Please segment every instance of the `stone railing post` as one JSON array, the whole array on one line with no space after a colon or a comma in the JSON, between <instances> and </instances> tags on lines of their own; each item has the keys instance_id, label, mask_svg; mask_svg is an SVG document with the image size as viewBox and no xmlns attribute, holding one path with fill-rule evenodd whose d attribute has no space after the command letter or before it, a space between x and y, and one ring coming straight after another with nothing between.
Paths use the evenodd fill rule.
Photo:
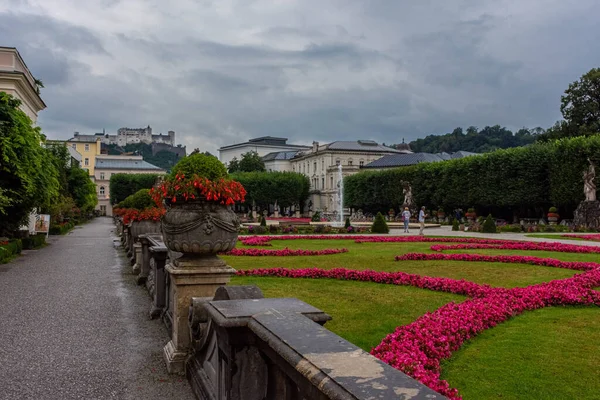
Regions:
<instances>
[{"instance_id":1,"label":"stone railing post","mask_svg":"<svg viewBox=\"0 0 600 400\"><path fill-rule=\"evenodd\" d=\"M141 254L140 271L136 279L136 283L139 285L146 283L150 272L150 242L146 234L139 235L139 239L141 246Z\"/></svg>"},{"instance_id":2,"label":"stone railing post","mask_svg":"<svg viewBox=\"0 0 600 400\"><path fill-rule=\"evenodd\" d=\"M153 319L160 316L165 308L166 304L166 299L165 266L167 255L167 248L164 246L153 246L149 249L154 259L154 291L153 302L150 314L150 318Z\"/></svg>"},{"instance_id":3,"label":"stone railing post","mask_svg":"<svg viewBox=\"0 0 600 400\"><path fill-rule=\"evenodd\" d=\"M139 274L141 270L142 256L142 247L141 242L140 244L139 241L133 244L133 257L134 263L132 267L132 272L135 276Z\"/></svg>"},{"instance_id":4,"label":"stone railing post","mask_svg":"<svg viewBox=\"0 0 600 400\"><path fill-rule=\"evenodd\" d=\"M219 258L191 257L183 257L169 263L166 267L170 277L171 291L170 298L173 324L172 331L172 340L163 348L168 372L181 374L185 372L185 364L191 349L191 341L188 322L189 308L192 297L213 297L218 288L228 283L236 271Z\"/></svg>"}]
</instances>

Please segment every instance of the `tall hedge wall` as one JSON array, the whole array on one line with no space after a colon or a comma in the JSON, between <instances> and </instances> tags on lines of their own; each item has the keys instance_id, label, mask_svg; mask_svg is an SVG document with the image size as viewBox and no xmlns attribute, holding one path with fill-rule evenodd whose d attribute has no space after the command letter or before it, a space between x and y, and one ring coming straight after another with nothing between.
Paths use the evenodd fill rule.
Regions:
<instances>
[{"instance_id":1,"label":"tall hedge wall","mask_svg":"<svg viewBox=\"0 0 600 400\"><path fill-rule=\"evenodd\" d=\"M290 172L240 172L229 175L231 178L241 183L247 191L246 204L251 206L253 201L263 209L267 208L270 204L274 204L276 200L280 207L288 207L295 204L303 206L309 195L310 183L308 177L298 173Z\"/></svg>"},{"instance_id":2,"label":"tall hedge wall","mask_svg":"<svg viewBox=\"0 0 600 400\"><path fill-rule=\"evenodd\" d=\"M442 207L447 210L474 207L481 213L491 212L495 215L539 215L553 204L570 214L584 198L583 187L583 172L588 166L587 157L591 159L600 167L600 136L565 139L547 144L537 144L526 147L501 150L477 156L435 163L426 163L413 166L380 171L367 171L345 178L345 205L368 212L387 211L390 207L397 208L403 204L404 199L399 181L410 181L416 203L432 207Z\"/></svg>"},{"instance_id":3,"label":"tall hedge wall","mask_svg":"<svg viewBox=\"0 0 600 400\"><path fill-rule=\"evenodd\" d=\"M109 188L110 190L110 201L113 205L126 199L127 197L136 193L142 189L151 189L155 183L158 176L158 174L130 174L121 173L117 174L113 174L110 178Z\"/></svg>"}]
</instances>

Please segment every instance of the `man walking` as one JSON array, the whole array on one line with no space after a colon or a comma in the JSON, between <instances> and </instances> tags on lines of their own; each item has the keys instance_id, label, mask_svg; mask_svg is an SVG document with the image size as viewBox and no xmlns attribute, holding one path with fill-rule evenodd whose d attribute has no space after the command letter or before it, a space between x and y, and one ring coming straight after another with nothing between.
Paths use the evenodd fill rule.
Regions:
<instances>
[{"instance_id":1,"label":"man walking","mask_svg":"<svg viewBox=\"0 0 600 400\"><path fill-rule=\"evenodd\" d=\"M425 206L422 206L420 211L419 212L418 220L420 225L420 228L419 235L424 235L424 231L425 219L426 215L425 214Z\"/></svg>"},{"instance_id":2,"label":"man walking","mask_svg":"<svg viewBox=\"0 0 600 400\"><path fill-rule=\"evenodd\" d=\"M404 224L404 233L409 233L408 229L409 227L409 223L411 215L410 211L409 211L408 207L405 207L404 210L401 215L402 215L403 220Z\"/></svg>"}]
</instances>

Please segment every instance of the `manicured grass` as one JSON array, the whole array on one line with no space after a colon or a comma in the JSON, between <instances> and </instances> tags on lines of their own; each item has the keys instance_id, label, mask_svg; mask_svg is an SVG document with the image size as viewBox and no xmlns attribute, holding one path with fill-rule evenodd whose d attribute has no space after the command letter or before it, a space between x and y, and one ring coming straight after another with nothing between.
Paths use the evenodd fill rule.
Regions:
<instances>
[{"instance_id":1,"label":"manicured grass","mask_svg":"<svg viewBox=\"0 0 600 400\"><path fill-rule=\"evenodd\" d=\"M350 252L341 254L322 256L277 257L243 257L223 256L233 268L244 270L260 268L311 268L315 267L323 269L342 268L361 270L370 269L378 271L401 271L414 274L467 280L499 287L521 287L552 280L573 276L577 271L520 264L438 261L395 261L394 256L410 252L431 253L430 247L432 243L356 243L351 240L295 240L281 241L273 240L271 249L281 249L287 247L291 249L304 249L315 250L329 248L347 248ZM598 261L598 255L545 252L518 252L507 250L464 250L456 252L475 252L481 254L514 254L533 255L539 257L552 257L563 260L577 260Z\"/></svg>"},{"instance_id":2,"label":"manicured grass","mask_svg":"<svg viewBox=\"0 0 600 400\"><path fill-rule=\"evenodd\" d=\"M548 234L538 233L535 233L531 234L527 234L524 236L531 237L540 238L559 239L564 240L562 239L571 240L576 240L580 241L585 240L580 238L567 236L561 236L565 234L565 233Z\"/></svg>"},{"instance_id":3,"label":"manicured grass","mask_svg":"<svg viewBox=\"0 0 600 400\"><path fill-rule=\"evenodd\" d=\"M320 309L333 317L325 326L332 331L367 351L381 342L386 335L394 331L397 326L409 324L428 311L432 311L452 301L457 302L464 300L463 296L408 287L362 282L343 281L326 279L303 279L256 277L235 277L230 283L234 285L258 285L266 297L294 297L304 301Z\"/></svg>"},{"instance_id":4,"label":"manicured grass","mask_svg":"<svg viewBox=\"0 0 600 400\"><path fill-rule=\"evenodd\" d=\"M596 307L550 307L544 309L528 312L492 329L485 331L453 355L451 359L444 362L442 369L442 378L448 380L451 386L457 388L465 400L496 399L546 399L550 400L561 399L591 400L600 398L600 309Z\"/></svg>"}]
</instances>

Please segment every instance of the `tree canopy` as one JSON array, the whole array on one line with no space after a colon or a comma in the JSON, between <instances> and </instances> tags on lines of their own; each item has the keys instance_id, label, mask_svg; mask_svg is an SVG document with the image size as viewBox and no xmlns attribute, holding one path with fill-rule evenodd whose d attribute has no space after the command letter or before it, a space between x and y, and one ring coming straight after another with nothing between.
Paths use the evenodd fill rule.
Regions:
<instances>
[{"instance_id":1,"label":"tree canopy","mask_svg":"<svg viewBox=\"0 0 600 400\"><path fill-rule=\"evenodd\" d=\"M266 171L265 165L261 157L256 151L251 151L246 153L242 154L242 158L239 160L235 157L230 161L228 170L230 173L237 172L262 172Z\"/></svg>"},{"instance_id":2,"label":"tree canopy","mask_svg":"<svg viewBox=\"0 0 600 400\"><path fill-rule=\"evenodd\" d=\"M559 121L544 134L538 137L538 141L549 141L563 138L581 136L590 136L600 133L600 68L593 68L585 74L580 77L580 79L570 84L561 98L561 104L560 109L564 119Z\"/></svg>"},{"instance_id":3,"label":"tree canopy","mask_svg":"<svg viewBox=\"0 0 600 400\"><path fill-rule=\"evenodd\" d=\"M477 127L471 126L464 131L459 127L450 132L443 135L430 135L424 138L410 142L411 149L415 152L425 152L429 153L465 151L480 153L490 152L499 149L518 147L533 143L537 135L545 131L540 127L532 129L523 128L515 133L508 129L497 125L493 126L487 126L479 131ZM392 147L399 147L399 145L392 145Z\"/></svg>"},{"instance_id":4,"label":"tree canopy","mask_svg":"<svg viewBox=\"0 0 600 400\"><path fill-rule=\"evenodd\" d=\"M46 140L39 127L33 127L31 119L19 108L21 101L4 92L0 92L0 189L0 235L7 235L16 230L21 224L25 222L33 209L39 207L47 207L58 198L60 189L59 176L50 154L41 144Z\"/></svg>"}]
</instances>

